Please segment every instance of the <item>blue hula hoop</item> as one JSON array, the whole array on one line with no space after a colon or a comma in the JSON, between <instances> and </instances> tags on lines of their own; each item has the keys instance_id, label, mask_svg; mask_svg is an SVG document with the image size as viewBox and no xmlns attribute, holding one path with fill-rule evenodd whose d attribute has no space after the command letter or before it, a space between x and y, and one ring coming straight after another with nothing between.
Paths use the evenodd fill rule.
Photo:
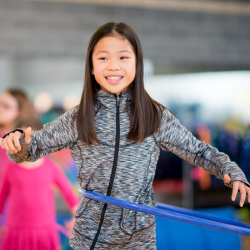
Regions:
<instances>
[{"instance_id":1,"label":"blue hula hoop","mask_svg":"<svg viewBox=\"0 0 250 250\"><path fill-rule=\"evenodd\" d=\"M164 209L170 211L176 212L201 218L210 220L224 223L233 225L250 229L250 224L245 223L238 221L237 221L230 219L224 218L217 216L212 215L187 209L170 205L165 204L161 203L155 203L157 204L157 208Z\"/></svg>"},{"instance_id":2,"label":"blue hula hoop","mask_svg":"<svg viewBox=\"0 0 250 250\"><path fill-rule=\"evenodd\" d=\"M170 206L163 204L159 204L157 208L151 207L130 202L114 198L99 194L94 193L83 189L79 189L79 193L83 196L90 199L120 207L137 211L157 216L178 221L192 224L232 233L250 236L250 225L243 223L231 220L221 218L205 214L199 213L185 209L179 208L174 209L174 206Z\"/></svg>"}]
</instances>

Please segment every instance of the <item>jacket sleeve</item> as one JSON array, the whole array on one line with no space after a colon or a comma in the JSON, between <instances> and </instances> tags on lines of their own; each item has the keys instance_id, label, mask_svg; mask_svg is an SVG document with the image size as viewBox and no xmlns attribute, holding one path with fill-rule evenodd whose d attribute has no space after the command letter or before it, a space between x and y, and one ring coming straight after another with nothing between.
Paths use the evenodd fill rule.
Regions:
<instances>
[{"instance_id":1,"label":"jacket sleeve","mask_svg":"<svg viewBox=\"0 0 250 250\"><path fill-rule=\"evenodd\" d=\"M230 161L229 156L224 153L220 152L215 148L208 144L204 142L200 141L191 134L185 127L181 125L178 119L170 112L166 108L163 112L161 125L159 131L155 135L156 143L160 149L172 152L181 158L187 161L193 165L195 165L214 175L218 178L224 180L224 176L225 174L229 175L231 179L231 183L229 184L223 183L227 186L232 187L232 183L237 180L243 182L250 187L250 185L243 172L235 162Z\"/></svg>"},{"instance_id":2,"label":"jacket sleeve","mask_svg":"<svg viewBox=\"0 0 250 250\"><path fill-rule=\"evenodd\" d=\"M25 141L24 137L25 135L23 130L16 129L24 134L20 137L21 151L12 154L8 153L8 158L16 163L20 163L26 161L35 161L40 158L53 152L59 151L64 149L73 147L77 141L78 135L76 127L76 122L71 126L72 117L77 111L77 107L76 107L65 113L50 123L45 124L41 130L37 131L31 133L31 143L29 144ZM10 132L3 136L3 138L9 134Z\"/></svg>"}]
</instances>

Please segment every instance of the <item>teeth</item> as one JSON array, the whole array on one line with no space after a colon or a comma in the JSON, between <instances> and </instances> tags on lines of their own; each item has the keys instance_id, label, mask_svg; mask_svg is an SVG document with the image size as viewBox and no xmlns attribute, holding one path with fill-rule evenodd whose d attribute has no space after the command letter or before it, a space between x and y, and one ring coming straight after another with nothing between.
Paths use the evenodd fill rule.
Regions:
<instances>
[{"instance_id":1,"label":"teeth","mask_svg":"<svg viewBox=\"0 0 250 250\"><path fill-rule=\"evenodd\" d=\"M118 80L122 78L123 77L106 77L106 79L111 80Z\"/></svg>"}]
</instances>

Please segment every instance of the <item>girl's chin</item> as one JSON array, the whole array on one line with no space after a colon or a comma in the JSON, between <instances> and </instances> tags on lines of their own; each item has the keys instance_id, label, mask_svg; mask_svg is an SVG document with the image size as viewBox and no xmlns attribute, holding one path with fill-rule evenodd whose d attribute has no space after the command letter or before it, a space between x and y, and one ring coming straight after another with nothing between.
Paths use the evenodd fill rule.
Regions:
<instances>
[{"instance_id":1,"label":"girl's chin","mask_svg":"<svg viewBox=\"0 0 250 250\"><path fill-rule=\"evenodd\" d=\"M120 88L117 86L115 87L114 85L113 87L105 88L101 87L101 88L103 91L119 95L121 92L124 92L128 90L129 88L129 86L128 86L124 88Z\"/></svg>"}]
</instances>

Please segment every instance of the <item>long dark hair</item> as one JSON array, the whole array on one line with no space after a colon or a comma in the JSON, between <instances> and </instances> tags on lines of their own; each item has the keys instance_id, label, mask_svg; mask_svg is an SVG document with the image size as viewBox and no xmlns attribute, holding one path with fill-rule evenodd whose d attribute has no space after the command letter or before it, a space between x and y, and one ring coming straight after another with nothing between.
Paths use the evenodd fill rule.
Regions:
<instances>
[{"instance_id":1,"label":"long dark hair","mask_svg":"<svg viewBox=\"0 0 250 250\"><path fill-rule=\"evenodd\" d=\"M130 129L126 139L136 142L143 142L144 139L157 131L160 126L162 114L164 107L152 99L148 94L144 88L144 82L143 78L144 74L143 69L143 54L141 44L137 35L131 27L124 23L118 23L110 22L98 28L91 38L89 43L86 57L85 76L83 91L78 111L74 117L73 122L77 119L77 129L80 140L89 146L94 142L99 143L96 133L94 123L95 110L94 106L98 96L99 85L96 81L92 74L93 64L92 59L92 55L94 48L98 41L104 37L115 35L120 35L129 41L133 49L136 56L136 74L134 79L130 86L131 100L129 110L130 108Z\"/></svg>"}]
</instances>

